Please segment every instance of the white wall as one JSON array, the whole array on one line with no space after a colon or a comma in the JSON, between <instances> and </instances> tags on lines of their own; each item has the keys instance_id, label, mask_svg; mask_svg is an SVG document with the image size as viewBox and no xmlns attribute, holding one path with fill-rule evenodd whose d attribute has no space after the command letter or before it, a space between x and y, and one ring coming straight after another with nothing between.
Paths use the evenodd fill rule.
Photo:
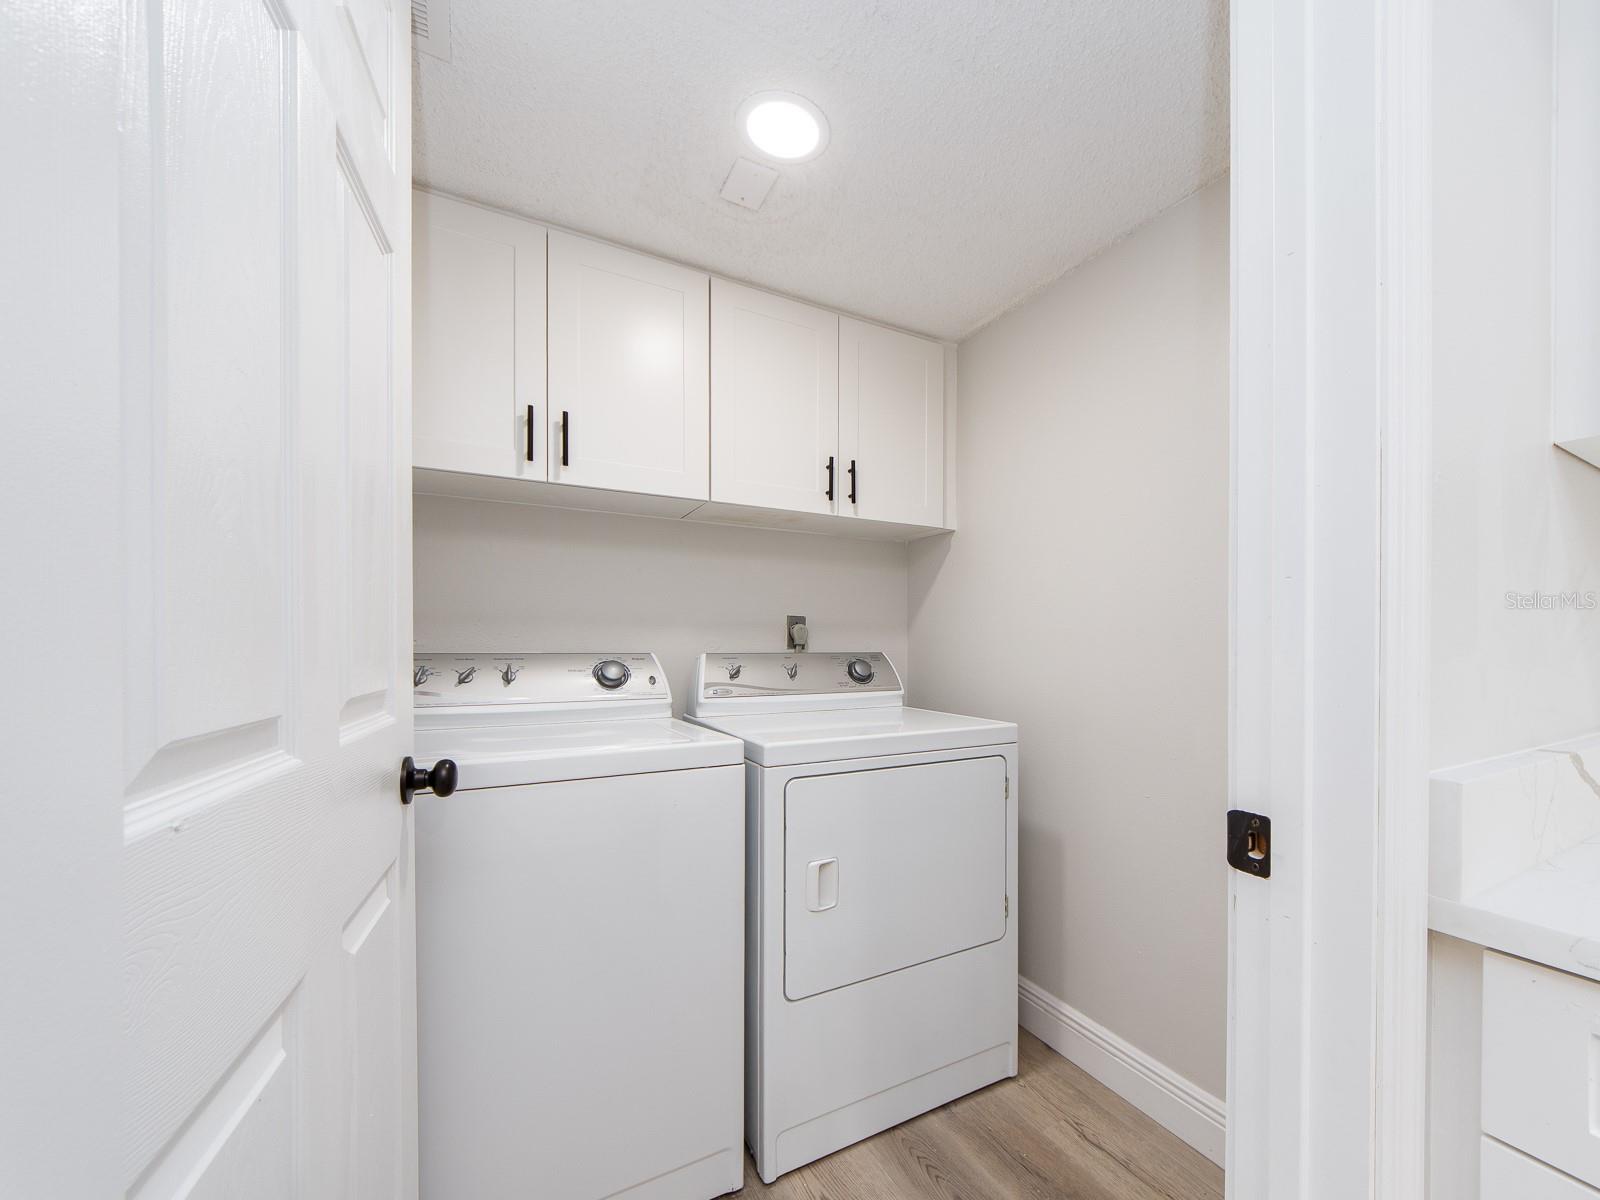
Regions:
<instances>
[{"instance_id":1,"label":"white wall","mask_svg":"<svg viewBox=\"0 0 1600 1200\"><path fill-rule=\"evenodd\" d=\"M1600 730L1600 610L1521 610L1507 606L1506 592L1600 592L1600 470L1550 445L1551 71L1554 8L1550 0L1456 0L1435 7L1434 449L1432 664L1432 764L1440 768Z\"/></svg>"},{"instance_id":2,"label":"white wall","mask_svg":"<svg viewBox=\"0 0 1600 1200\"><path fill-rule=\"evenodd\" d=\"M906 550L903 544L476 501L417 496L414 517L414 628L417 649L650 650L660 656L672 682L675 705L680 711L690 687L695 656L706 650L784 649L786 614L809 616L813 649L883 649L902 670L907 669Z\"/></svg>"},{"instance_id":3,"label":"white wall","mask_svg":"<svg viewBox=\"0 0 1600 1200\"><path fill-rule=\"evenodd\" d=\"M1209 186L959 346L958 532L911 546L910 638L914 703L1018 721L1020 727L1021 969L1030 980L1217 1097L1225 1081L1225 869L1222 859L1226 740L1229 393L1229 290L1226 180Z\"/></svg>"}]
</instances>

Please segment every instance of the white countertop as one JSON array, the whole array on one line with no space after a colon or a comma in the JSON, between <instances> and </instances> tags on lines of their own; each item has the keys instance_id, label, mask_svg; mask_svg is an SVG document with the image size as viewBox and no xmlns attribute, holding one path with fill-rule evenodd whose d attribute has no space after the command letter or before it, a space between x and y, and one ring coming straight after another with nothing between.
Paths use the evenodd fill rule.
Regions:
<instances>
[{"instance_id":1,"label":"white countertop","mask_svg":"<svg viewBox=\"0 0 1600 1200\"><path fill-rule=\"evenodd\" d=\"M1600 737L1591 737L1434 773L1431 782L1430 928L1441 933L1600 982L1600 783Z\"/></svg>"},{"instance_id":2,"label":"white countertop","mask_svg":"<svg viewBox=\"0 0 1600 1200\"><path fill-rule=\"evenodd\" d=\"M1545 965L1600 981L1600 838L1594 838L1556 854L1544 862L1467 899L1457 901L1433 895L1430 900L1430 925L1434 930Z\"/></svg>"}]
</instances>

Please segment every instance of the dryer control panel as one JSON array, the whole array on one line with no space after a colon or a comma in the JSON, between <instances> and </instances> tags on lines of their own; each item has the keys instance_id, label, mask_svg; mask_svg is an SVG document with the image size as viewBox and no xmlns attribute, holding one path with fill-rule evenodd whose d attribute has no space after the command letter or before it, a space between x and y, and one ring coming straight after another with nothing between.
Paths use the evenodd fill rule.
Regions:
<instances>
[{"instance_id":1,"label":"dryer control panel","mask_svg":"<svg viewBox=\"0 0 1600 1200\"><path fill-rule=\"evenodd\" d=\"M670 689L664 672L654 654L631 652L569 653L522 653L500 654L476 653L424 653L414 657L413 700L417 708L469 705L560 705L612 701L670 700Z\"/></svg>"},{"instance_id":2,"label":"dryer control panel","mask_svg":"<svg viewBox=\"0 0 1600 1200\"><path fill-rule=\"evenodd\" d=\"M834 653L816 652L707 653L703 656L699 682L700 699L709 700L760 697L806 696L834 696L855 693L897 694L903 690L895 668L883 652L874 651Z\"/></svg>"}]
</instances>

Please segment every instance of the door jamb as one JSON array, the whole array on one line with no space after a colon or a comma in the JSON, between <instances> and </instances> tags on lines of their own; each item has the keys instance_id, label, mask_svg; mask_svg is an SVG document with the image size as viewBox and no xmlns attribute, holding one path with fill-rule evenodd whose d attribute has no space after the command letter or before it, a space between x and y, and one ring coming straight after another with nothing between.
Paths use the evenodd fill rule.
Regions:
<instances>
[{"instance_id":1,"label":"door jamb","mask_svg":"<svg viewBox=\"0 0 1600 1200\"><path fill-rule=\"evenodd\" d=\"M1233 874L1230 884L1228 1196L1246 1200L1362 1195L1397 1200L1423 1194L1425 1137L1430 301L1430 0L1236 0L1232 8L1232 140L1233 425L1230 620L1230 805L1273 817L1275 866L1269 881Z\"/></svg>"}]
</instances>

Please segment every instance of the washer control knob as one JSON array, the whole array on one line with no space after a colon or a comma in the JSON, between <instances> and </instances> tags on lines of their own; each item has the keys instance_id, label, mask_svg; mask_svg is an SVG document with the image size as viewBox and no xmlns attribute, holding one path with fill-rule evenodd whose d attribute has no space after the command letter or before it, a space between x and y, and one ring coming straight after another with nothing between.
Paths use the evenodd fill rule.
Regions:
<instances>
[{"instance_id":1,"label":"washer control knob","mask_svg":"<svg viewBox=\"0 0 1600 1200\"><path fill-rule=\"evenodd\" d=\"M847 665L847 672L851 680L859 684L868 684L873 680L875 673L873 666L866 659L854 658Z\"/></svg>"},{"instance_id":2,"label":"washer control knob","mask_svg":"<svg viewBox=\"0 0 1600 1200\"><path fill-rule=\"evenodd\" d=\"M519 676L521 668L515 666L508 662L506 665L499 673L505 686L509 687Z\"/></svg>"},{"instance_id":3,"label":"washer control knob","mask_svg":"<svg viewBox=\"0 0 1600 1200\"><path fill-rule=\"evenodd\" d=\"M613 659L607 659L597 664L593 670L594 679L605 689L614 690L623 686L630 677L630 670L623 662Z\"/></svg>"}]
</instances>

